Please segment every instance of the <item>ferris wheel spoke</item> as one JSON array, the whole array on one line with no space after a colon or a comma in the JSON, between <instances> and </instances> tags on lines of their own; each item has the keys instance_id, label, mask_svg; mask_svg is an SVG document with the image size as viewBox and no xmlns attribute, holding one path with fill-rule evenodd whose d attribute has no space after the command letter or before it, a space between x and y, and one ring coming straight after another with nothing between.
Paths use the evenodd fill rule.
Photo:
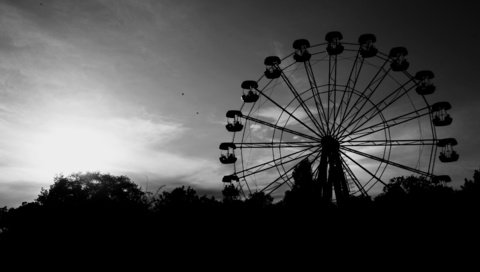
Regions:
<instances>
[{"instance_id":1,"label":"ferris wheel spoke","mask_svg":"<svg viewBox=\"0 0 480 272\"><path fill-rule=\"evenodd\" d=\"M330 115L331 111L330 108L331 100L332 84L333 86L332 77L332 57L333 56L329 55L328 70L328 80L327 99L327 133L330 134Z\"/></svg>"},{"instance_id":2,"label":"ferris wheel spoke","mask_svg":"<svg viewBox=\"0 0 480 272\"><path fill-rule=\"evenodd\" d=\"M304 155L300 157L300 156L295 159L301 159L310 157L311 155L317 153L317 157L318 155L322 149L322 147L316 147L318 148L314 150L314 151L307 154L304 154ZM278 165L280 166L284 169L282 170L285 171L285 167L283 167L287 164L286 163ZM278 170L280 170L278 166L277 169ZM277 173L281 174L280 172ZM291 161L293 161L292 159Z\"/></svg>"},{"instance_id":3,"label":"ferris wheel spoke","mask_svg":"<svg viewBox=\"0 0 480 272\"><path fill-rule=\"evenodd\" d=\"M294 168L299 164L296 164L290 168L278 177L273 181L263 188L260 192L268 192L268 194L270 194L277 190L279 188L286 184L289 179L288 177L287 176L287 181L283 178L295 169ZM279 180L284 180L282 181Z\"/></svg>"},{"instance_id":4,"label":"ferris wheel spoke","mask_svg":"<svg viewBox=\"0 0 480 272\"><path fill-rule=\"evenodd\" d=\"M388 185L384 182L378 177L363 166L349 156L344 152L341 149L340 152L351 161L354 163L371 176L379 182L386 186Z\"/></svg>"},{"instance_id":5,"label":"ferris wheel spoke","mask_svg":"<svg viewBox=\"0 0 480 272\"><path fill-rule=\"evenodd\" d=\"M364 60L363 58L359 58L360 52L358 49L356 56L351 68L344 90L338 112L339 121L339 125L334 132L334 134L342 127L340 126L344 121L346 110L348 109L353 93L354 92L348 92L349 88L354 90L358 80L361 71L363 66ZM345 106L342 114L342 105L345 104ZM344 97L348 93L348 98ZM345 100L343 100L346 99L346 103Z\"/></svg>"},{"instance_id":6,"label":"ferris wheel spoke","mask_svg":"<svg viewBox=\"0 0 480 272\"><path fill-rule=\"evenodd\" d=\"M338 137L340 137L339 133L337 132L341 130L345 127L345 126L340 122L336 128L336 130L332 133ZM356 105L352 105L352 107L356 109L357 110L358 110L358 106ZM342 102L345 104L345 101Z\"/></svg>"},{"instance_id":7,"label":"ferris wheel spoke","mask_svg":"<svg viewBox=\"0 0 480 272\"><path fill-rule=\"evenodd\" d=\"M332 75L333 89L332 87L333 93L333 101L332 108L333 113L332 115L333 119L332 122L332 126L331 131L333 131L335 130L336 122L336 118L337 112L336 108L337 96L337 68L338 60L337 55L335 55L333 64L332 71L333 77Z\"/></svg>"},{"instance_id":8,"label":"ferris wheel spoke","mask_svg":"<svg viewBox=\"0 0 480 272\"><path fill-rule=\"evenodd\" d=\"M322 133L325 135L326 133L324 126L327 127L327 126L328 125L321 120L326 120L326 116L322 101L318 88L315 77L310 61L306 61L305 64L304 64L307 76L313 96L315 103L319 119L320 120Z\"/></svg>"},{"instance_id":9,"label":"ferris wheel spoke","mask_svg":"<svg viewBox=\"0 0 480 272\"><path fill-rule=\"evenodd\" d=\"M352 105L345 117L344 122L350 118L351 121L346 123L348 124L341 130L336 135L342 135L346 129L348 129L352 124L352 122L358 116L365 105L373 94L378 88L387 76L391 69L392 68L385 69L385 65L389 62L387 59L382 65L364 89L359 97L355 101L353 105L357 105L361 103L361 99L364 99L363 103L358 110L353 113L352 112L354 108ZM367 94L368 90L370 92Z\"/></svg>"},{"instance_id":10,"label":"ferris wheel spoke","mask_svg":"<svg viewBox=\"0 0 480 272\"><path fill-rule=\"evenodd\" d=\"M286 172L277 178L272 182L270 183L260 191L265 193L270 194L272 193L281 187L286 184L287 184L291 185L287 182L289 179L281 181L284 177L288 175L288 172L290 172L294 169L292 168L287 172Z\"/></svg>"},{"instance_id":11,"label":"ferris wheel spoke","mask_svg":"<svg viewBox=\"0 0 480 272\"><path fill-rule=\"evenodd\" d=\"M410 80L406 82L398 88L392 92L386 97L379 102L375 104L370 108L361 116L355 120L352 121L353 124L356 124L352 130L353 131L361 127L380 114L387 108L397 101L405 95L416 86L416 84L406 89L405 90L405 86L412 82L414 80L410 78ZM378 110L373 112L368 118L365 116L375 109ZM362 122L359 122L363 119L367 119ZM387 102L390 97L392 99Z\"/></svg>"},{"instance_id":12,"label":"ferris wheel spoke","mask_svg":"<svg viewBox=\"0 0 480 272\"><path fill-rule=\"evenodd\" d=\"M238 176L240 178L244 178L252 175L255 174L266 171L278 166L283 165L302 158L309 156L313 153L318 152L318 150L313 151L307 154L300 154L310 151L311 147L303 150L295 152L291 154L277 158L261 164L250 167L241 171L235 172L234 174ZM298 155L297 157L291 158L289 157L295 156L293 155ZM283 160L287 158L291 159L284 161Z\"/></svg>"},{"instance_id":13,"label":"ferris wheel spoke","mask_svg":"<svg viewBox=\"0 0 480 272\"><path fill-rule=\"evenodd\" d=\"M368 196L367 192L364 188L359 180L355 175L348 165L345 160L341 155L340 158L340 159L345 171L350 177L352 181L358 189L363 196Z\"/></svg>"},{"instance_id":14,"label":"ferris wheel spoke","mask_svg":"<svg viewBox=\"0 0 480 272\"><path fill-rule=\"evenodd\" d=\"M380 79L377 83L375 87L372 89L370 89L370 93L369 94L364 100L362 104L350 120L351 120L343 129L343 131L339 133L341 134L346 130L353 125L355 125L358 119L366 118L365 117L365 113L361 113L361 112L365 106L369 101L372 101L370 99L375 92L380 86L383 81L386 77L387 76L390 69L388 69ZM360 114L361 114L359 118L355 119L357 118L359 114Z\"/></svg>"},{"instance_id":15,"label":"ferris wheel spoke","mask_svg":"<svg viewBox=\"0 0 480 272\"><path fill-rule=\"evenodd\" d=\"M432 175L424 171L411 167L407 166L388 160L369 154L356 150L346 147L341 146L340 148L345 151L347 151L367 158L381 162L394 166L398 168L406 170L420 175L428 177ZM342 152L342 153L346 154L343 152Z\"/></svg>"},{"instance_id":16,"label":"ferris wheel spoke","mask_svg":"<svg viewBox=\"0 0 480 272\"><path fill-rule=\"evenodd\" d=\"M361 189L364 193L367 197L368 196L368 192L379 182L376 178L373 178L369 179L363 186L360 182L357 177L358 184L360 184L360 185L362 189ZM351 170L343 156L340 156L341 159L348 168L352 175L354 175L353 171ZM371 183L372 183L370 186L368 185ZM376 175L377 171L375 174ZM372 182L373 180L373 184Z\"/></svg>"},{"instance_id":17,"label":"ferris wheel spoke","mask_svg":"<svg viewBox=\"0 0 480 272\"><path fill-rule=\"evenodd\" d=\"M255 148L265 148L269 149L274 148L293 148L310 147L308 148L318 147L319 145L318 141L312 142L314 141L310 142L257 142L253 143L243 142L233 143L235 144L237 148L242 149L242 148L246 149Z\"/></svg>"},{"instance_id":18,"label":"ferris wheel spoke","mask_svg":"<svg viewBox=\"0 0 480 272\"><path fill-rule=\"evenodd\" d=\"M421 109L415 110L411 112L386 120L364 128L359 128L355 131L353 131L348 134L344 135L341 139L343 139L348 136L353 136L361 134L363 136L353 138L352 140L367 136L376 132L388 129L392 127L412 121L429 114L429 108L428 106ZM367 130L370 130L370 132L360 133Z\"/></svg>"},{"instance_id":19,"label":"ferris wheel spoke","mask_svg":"<svg viewBox=\"0 0 480 272\"><path fill-rule=\"evenodd\" d=\"M312 159L312 163L318 159L321 154L322 147L317 148L314 152L313 152L305 156L304 159L306 158L307 159L312 155L316 153L316 154L313 160ZM286 181L289 182L291 182L289 177ZM284 167L283 168L283 164L282 166L283 170L286 171ZM291 187L292 187L294 183L293 182ZM297 163L295 166L296 166L299 164ZM313 174L312 176L314 176Z\"/></svg>"},{"instance_id":20,"label":"ferris wheel spoke","mask_svg":"<svg viewBox=\"0 0 480 272\"><path fill-rule=\"evenodd\" d=\"M263 170L265 166L271 166L269 169L275 166L277 161L280 161L284 159L298 154L303 153L307 151L312 148L307 148L299 151L294 152L282 157L273 159L269 161L250 167L241 171L240 171L233 173L237 175L241 174L245 174L245 172L254 172L258 171ZM274 165L272 166L272 162Z\"/></svg>"},{"instance_id":21,"label":"ferris wheel spoke","mask_svg":"<svg viewBox=\"0 0 480 272\"><path fill-rule=\"evenodd\" d=\"M401 139L403 140L356 140L341 142L342 147L343 146L349 147L358 146L410 146L431 145L429 146L435 145L438 143L438 139L415 139L405 140Z\"/></svg>"},{"instance_id":22,"label":"ferris wheel spoke","mask_svg":"<svg viewBox=\"0 0 480 272\"><path fill-rule=\"evenodd\" d=\"M312 161L312 166L314 162L318 160L321 155L321 152L318 152L318 153ZM317 172L319 171L319 164L314 171L312 173L312 177L315 177Z\"/></svg>"},{"instance_id":23,"label":"ferris wheel spoke","mask_svg":"<svg viewBox=\"0 0 480 272\"><path fill-rule=\"evenodd\" d=\"M348 87L353 90L354 90L358 81L360 75L364 64L366 59L361 58L358 69L357 67L358 65L356 62L352 67L352 71L350 72L349 79L346 86L345 91L348 90ZM357 98L350 108L348 107L352 101L351 99L353 95L353 91L350 94L343 114L341 119L340 124L346 123L351 117L351 113L355 108L358 113L358 104L360 100L366 91L365 89ZM384 68L384 66L389 62L386 60L369 83L366 88L368 88L375 80L378 75ZM353 85L350 87L350 79L352 76L352 72L354 73L353 78ZM340 126L335 132L336 135L340 134L339 131L341 131ZM357 55L358 58L358 52Z\"/></svg>"},{"instance_id":24,"label":"ferris wheel spoke","mask_svg":"<svg viewBox=\"0 0 480 272\"><path fill-rule=\"evenodd\" d=\"M267 95L262 91L258 89L256 89L256 91L279 108L288 115L295 120L301 124L306 128L317 136L320 137L322 137L322 135L312 128L306 124L301 120L288 111L274 100ZM253 117L248 117L251 118Z\"/></svg>"},{"instance_id":25,"label":"ferris wheel spoke","mask_svg":"<svg viewBox=\"0 0 480 272\"><path fill-rule=\"evenodd\" d=\"M430 114L428 106L421 109L410 112L376 124L370 126L365 128L359 129L341 137L341 141L347 137L353 137L349 140L354 140L371 135L372 134L389 129L395 126L409 122ZM369 130L371 131L361 133L361 132Z\"/></svg>"},{"instance_id":26,"label":"ferris wheel spoke","mask_svg":"<svg viewBox=\"0 0 480 272\"><path fill-rule=\"evenodd\" d=\"M313 114L308 107L295 88L288 78L282 70L281 75L281 77L288 88L292 93L307 115L318 131L322 131L323 130L322 126L318 123L318 121L313 115ZM318 132L314 133L318 135Z\"/></svg>"},{"instance_id":27,"label":"ferris wheel spoke","mask_svg":"<svg viewBox=\"0 0 480 272\"><path fill-rule=\"evenodd\" d=\"M273 181L266 186L260 191L263 192L268 192L269 195L287 183L288 180L290 180L290 177L288 177L288 174L294 170L301 161L292 166L282 174ZM319 149L309 154L304 158L307 158L313 154L319 151ZM284 177L287 176L287 178L285 181ZM279 181L282 179L283 179L283 181Z\"/></svg>"},{"instance_id":28,"label":"ferris wheel spoke","mask_svg":"<svg viewBox=\"0 0 480 272\"><path fill-rule=\"evenodd\" d=\"M295 135L301 137L312 140L313 141L320 141L320 139L303 133L280 126L273 124L270 123L263 120L258 119L250 116L243 116L245 119L256 123L260 124L276 129Z\"/></svg>"}]
</instances>

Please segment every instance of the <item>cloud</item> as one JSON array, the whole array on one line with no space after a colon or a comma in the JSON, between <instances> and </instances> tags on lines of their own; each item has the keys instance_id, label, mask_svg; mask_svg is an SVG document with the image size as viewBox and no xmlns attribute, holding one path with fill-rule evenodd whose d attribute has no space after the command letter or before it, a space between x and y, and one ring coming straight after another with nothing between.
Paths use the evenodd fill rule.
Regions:
<instances>
[{"instance_id":1,"label":"cloud","mask_svg":"<svg viewBox=\"0 0 480 272\"><path fill-rule=\"evenodd\" d=\"M181 13L181 8L170 11L174 14L161 10L166 16L159 16L151 7L158 8L160 4L153 2L124 1L120 4L116 1L44 1L41 7L37 1L10 1L0 3L0 53L2 60L0 67L0 166L2 173L0 184L4 190L17 195L1 200L7 204L33 199L23 197L36 195L42 186L50 185L55 174L82 171L98 171L137 176L149 175L155 183L169 183L182 182L215 189L221 186L220 164L215 156L209 157L204 154L206 147L197 147L187 121L178 117L179 102L171 98L169 91L170 76L176 70L171 67L175 60L168 48L175 40L165 41L165 34L171 30L167 19ZM31 184L21 192L10 188L25 182ZM174 39L181 39L178 34Z\"/></svg>"},{"instance_id":2,"label":"cloud","mask_svg":"<svg viewBox=\"0 0 480 272\"><path fill-rule=\"evenodd\" d=\"M17 180L10 183L4 184L6 183L0 183L0 198L1 200L0 207L6 205L9 207L16 206L20 205L23 201L31 200L37 197L40 192L40 188L36 182Z\"/></svg>"},{"instance_id":3,"label":"cloud","mask_svg":"<svg viewBox=\"0 0 480 272\"><path fill-rule=\"evenodd\" d=\"M13 40L8 34L4 33L0 33L0 51L3 52L9 52L17 50L18 48L15 44Z\"/></svg>"},{"instance_id":4,"label":"cloud","mask_svg":"<svg viewBox=\"0 0 480 272\"><path fill-rule=\"evenodd\" d=\"M271 122L275 123L278 121L277 125L281 126L298 124L298 122L288 114L281 109L275 106L263 108L257 112L259 117L267 118ZM303 121L307 119L308 117L305 111L304 112L302 108L295 110L294 106L290 106L285 109L288 113L289 112L298 119Z\"/></svg>"},{"instance_id":5,"label":"cloud","mask_svg":"<svg viewBox=\"0 0 480 272\"><path fill-rule=\"evenodd\" d=\"M273 41L272 44L273 50L275 54L275 56L282 58L289 54L290 52L289 53L286 49L285 51L285 47L283 43L279 41ZM291 51L290 48L289 50Z\"/></svg>"},{"instance_id":6,"label":"cloud","mask_svg":"<svg viewBox=\"0 0 480 272\"><path fill-rule=\"evenodd\" d=\"M24 127L9 123L0 125L0 130L3 134L0 150L2 161L0 168L3 174L0 184L5 188L15 186L17 180L26 180L32 185L26 189L38 192L41 187L51 183L54 176L60 173L68 174L81 171L98 171L116 174L131 174L135 176L148 175L156 182L176 181L204 188L215 188L219 186L220 166L214 159L210 160L177 152L175 146L179 144L177 140L184 137L189 130L180 124L164 120L155 120L136 117L132 118L99 118L95 119L71 116L67 118L53 118L41 126ZM18 197L24 196L33 192L26 192Z\"/></svg>"}]
</instances>

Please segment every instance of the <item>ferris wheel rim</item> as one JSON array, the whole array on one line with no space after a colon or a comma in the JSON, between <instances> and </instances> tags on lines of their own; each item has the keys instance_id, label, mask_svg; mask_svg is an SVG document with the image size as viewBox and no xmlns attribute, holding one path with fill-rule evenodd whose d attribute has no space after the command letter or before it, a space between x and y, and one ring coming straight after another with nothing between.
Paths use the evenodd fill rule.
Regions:
<instances>
[{"instance_id":1,"label":"ferris wheel rim","mask_svg":"<svg viewBox=\"0 0 480 272\"><path fill-rule=\"evenodd\" d=\"M392 140L392 136L390 130L391 127L398 125L398 124L393 122L397 122L395 118L400 118L400 116L395 117L388 120L384 119L386 118L380 113L384 110L388 109L389 106L397 101L398 98L387 102L391 103L389 104L388 104L380 110L376 107L377 105L369 99L376 89L374 89L374 90L370 92L369 96L364 102L361 108L365 107L363 106L368 102L375 106L370 108L369 107L369 111L374 109L379 112L384 126L383 129L379 129L376 131L371 127L367 127L367 129L371 129L374 131L372 132L367 132L370 134L359 134L359 132L365 131L365 126L364 128L363 126L368 123L372 118L376 116L376 114L374 115L370 115L370 119L368 119L364 122L356 122L362 119L357 119L357 115L361 112L360 111L359 109L355 114L350 120L349 124L344 126L343 130L342 128L342 124L339 124L336 131L334 128L334 132L337 134L334 136L339 137L339 143L343 143L339 146L340 147L339 151L340 157L342 160L341 164L345 166L343 167L345 168L341 167L344 175L350 175L350 178L355 181L354 174L349 168L347 163L344 159L344 154L347 159L348 157L350 161L354 162L356 161L352 159L347 155L344 153L354 150L355 146L366 146L368 141L363 141L362 143L361 139L373 133L376 133L380 131L384 131L385 133L385 141L383 142L383 148L384 146L383 153L383 158L378 158L374 156L370 157L367 157L368 158L375 160L379 162L378 167L375 173L375 174L370 175L372 176L369 180L368 182L372 181L375 177L379 180L378 181L373 184L367 191L369 191L375 184L375 183L380 182L386 185L381 179L385 171L388 166L394 166L399 167L401 164L391 161L390 162L390 157L392 149L392 146L399 145L407 145L418 146L423 148L425 146L431 145L431 150L430 148L429 153L428 166L426 171L419 170L417 171L411 171L415 169L413 168L403 168L408 171L426 176L433 179L435 177L433 174L435 163L435 159L437 151L437 144L438 140L437 136L436 127L433 123L433 113L430 109L431 106L425 96L426 95L421 94L423 102L426 106L419 110L416 109L414 103L410 101L410 102L413 106L415 115L411 118L413 119L408 119L407 122L409 122L413 120L418 120L419 126L421 129L420 122L420 118L425 116L429 116L428 117L429 122L428 123L430 126L430 132L432 136L432 139L424 139L423 135L421 135L422 133L420 128L419 132L420 130L420 139L414 140L416 139L404 140L405 141L411 141L408 143L402 142L402 140L396 139ZM282 148L281 144L276 145L275 147L274 143L277 144L274 141L276 133L280 133L280 139L279 143L282 143L283 143L283 140L284 134L290 132L283 129L279 129L279 128L278 124L284 113L289 112L280 107L282 110L278 116L277 120L274 123L275 126L272 127L273 130L270 143L272 144L270 148L271 148L272 152L272 156L273 160L266 162L269 163L273 163L272 169L274 167L276 168L279 175L279 177L283 179L283 175L287 173L287 181L284 182L288 184L288 179L289 181L291 177L288 176L288 172L292 169L287 170L285 169L285 165L283 162L283 159L292 155L288 155L284 156L282 154ZM337 93L342 90L337 90L337 85L340 87L345 87L345 90L341 92L343 92L340 104L341 106L345 95L347 92L349 82L345 84L338 84L336 77L336 75L337 71L335 70L335 74L334 86L333 91L335 95L334 99L336 100L337 98ZM405 70L400 71L401 73L398 74L403 74L410 80L406 83L410 82L414 83L413 87L412 85L409 90L405 91L405 94L406 92L408 98L410 99L410 97L408 94L412 88L417 87L418 83L416 82L416 78L409 73L407 69L408 65L407 64L407 68L405 68ZM359 43L355 43L343 42L342 40L341 44L344 45L352 46L356 46L355 50L347 47L345 48L344 49L342 45L342 53L343 51L350 52L356 52L357 54L356 59L360 53L360 48L361 44ZM376 55L374 55L374 57L384 61L384 65L390 63L391 55L393 50L391 50L390 55L388 55L378 50L377 51ZM321 54L324 54L328 51L329 56L329 79L328 83L330 86L330 81L331 77L330 73L332 72L330 68L331 61L332 57L331 51L329 51L328 50L328 47L327 50L320 50L316 52L312 52L311 55L313 56ZM244 154L243 149L246 149L244 148L240 148L241 164L242 171L237 171L236 169L236 165L234 162L234 174L240 173L244 174L246 170L245 169ZM263 87L261 91L260 90L256 90L261 94L263 94L263 90L271 83L275 80L274 79L268 78L266 78L265 74L264 74L255 82L259 83L265 79L267 79L267 83L264 84L264 89ZM241 142L244 144L247 131L248 130L249 130L249 135L246 137L251 137L250 134L251 133L250 129L247 129L247 125L246 127L247 122L252 122L252 119L244 119L245 121L245 128L241 134ZM313 131L315 135L315 137L313 137L309 136L310 140L312 140L312 142L321 142L321 139L328 133L319 133L323 135L318 134ZM289 68L298 63L298 61L294 62L292 62L286 65L282 65L283 68L279 68L280 74L283 78L283 71ZM299 108L302 105L297 105L294 110L290 113L285 122L284 128L285 127L286 127L291 118L295 118L293 115ZM360 97L366 98L364 94L368 87L369 89L370 83L361 94L362 95L358 95L359 91L354 88L353 87L351 93L355 93L358 97L357 102ZM302 92L289 102L286 107L287 107L295 101L295 98L301 97L304 94L310 91L314 88L310 88L306 88L308 89ZM308 156L306 157L308 158L313 154L317 154L317 158L314 159L314 161L317 160L319 153L323 152L320 147L316 149L314 148L314 151L310 152ZM255 108L257 101L255 101L250 108L249 112L245 115L248 118L251 116L252 112ZM309 49L311 48L315 48L327 45L329 43L319 43L308 47ZM277 58L282 61L286 59L295 55L295 51L280 59L281 58ZM381 168L382 164L386 165L383 169L382 173L379 178L375 175L377 175L379 169ZM373 141L370 141L370 144L372 144L372 146L382 146L382 145L377 142ZM352 123L356 126L347 134L344 133L348 131L346 130L352 125ZM420 154L418 158L418 162L416 167L414 168L419 168L420 163L422 155ZM247 187L248 187L248 191L251 193L252 191L250 190L249 183L244 178L244 182ZM235 138L238 133L237 132L233 132L232 141L232 143L235 142ZM346 142L351 143L356 143L359 145L351 145L350 147L347 145L342 145ZM337 105L335 101L333 104L333 113L335 116L335 112ZM337 62L337 55L334 55L335 63L335 69L336 69L337 69L337 65L336 60ZM392 76L389 73L391 68L388 68L388 70L385 74L384 76ZM304 100L307 101L313 98L317 99L316 98L314 94L313 95ZM315 128L319 129L322 127L319 123L317 123ZM356 154L359 155L366 157L365 156L370 154L364 154L361 152ZM276 148L277 150L278 148L278 154L279 154L278 158L276 158L275 153ZM399 49L396 51L400 51L400 49L404 50L406 54L406 49L402 48L393 48L395 49ZM336 117L334 117L333 125L335 128L336 122ZM246 104L246 102L244 102L241 107L240 110L242 110ZM279 171L279 167L280 165L283 170L283 174ZM327 104L329 107L331 101L329 97ZM249 167L251 168L250 169L258 166L263 164L258 164L254 166ZM296 157L291 160L300 160L298 159L302 157ZM387 126L388 121L393 123L391 126L390 124ZM297 162L292 168L299 164L301 162ZM377 124L371 126L375 127L380 126ZM315 119L311 118L313 122L315 125ZM386 160L385 158L385 153L386 155L388 153L388 156ZM383 65L382 68L378 70L378 73L383 69ZM329 94L329 96L331 91L329 87L328 94ZM304 107L304 111L307 112L309 108L305 109ZM330 109L328 109L328 114L331 114ZM317 88L321 85L315 85L315 88ZM353 173L347 173L347 169ZM320 93L323 94L328 91L324 91ZM313 147L311 147L306 149L303 151L313 148ZM381 85L379 84L375 87L377 88ZM426 108L426 112L424 113L421 111L425 110ZM364 187L366 187L368 183L367 184L361 189L365 189ZM288 77L287 79L284 79L284 81L288 81ZM353 108L352 106L349 110L351 111ZM276 164L280 161L282 161L282 163ZM248 175L253 175L256 173L252 173ZM273 183L270 183L266 186L269 186ZM360 188L357 192L361 190L360 189L361 188L357 186L357 188ZM343 113L344 115L346 110L346 109L345 109ZM330 123L330 119L326 121ZM302 135L298 135L296 136L302 137ZM419 152L423 152L422 148ZM352 98L350 94L349 99ZM384 98L387 100L388 96ZM293 142L289 144L293 144L296 142ZM265 187L261 190L264 191ZM394 71L398 71L400 70L392 70ZM396 91L394 91L390 93L394 93ZM349 114L350 113L345 114L348 116ZM361 164L357 166L361 167ZM355 64L356 62L358 60L355 60ZM349 77L349 81L350 79L350 78L351 74ZM375 74L374 78L374 80L376 76ZM264 101L264 105L265 103L267 101ZM296 120L300 122L302 121L298 120ZM363 127L363 130L359 129L362 128ZM348 106L346 107L348 110ZM365 116L361 116L362 118ZM270 193L273 192L272 190ZM384 101L380 102L383 103L383 102ZM356 102L353 103L356 104ZM422 112L422 114L419 113ZM343 58L346 59L348 58ZM363 66L363 61L362 64ZM353 71L353 66L352 69ZM417 92L420 94L418 91ZM380 104L379 102L378 105ZM407 113L410 114L412 113ZM458 154L457 157L458 159ZM282 185L281 183L280 186ZM388 152L387 151L388 148Z\"/></svg>"},{"instance_id":2,"label":"ferris wheel rim","mask_svg":"<svg viewBox=\"0 0 480 272\"><path fill-rule=\"evenodd\" d=\"M286 111L282 109L282 111L278 119L277 120L276 124L278 124L278 120L280 119L284 112L286 112ZM349 87L341 84L337 84L341 87L346 87L346 89ZM375 176L378 172L378 170L382 165L380 162L379 167L374 175ZM356 90L355 89L353 93L354 93L358 95L358 91ZM359 97L365 98L363 94L363 92ZM385 171L386 169L386 167L385 167L382 172L382 176ZM310 89L305 90L307 91L302 92L302 94L309 91ZM244 135L246 134L243 134L242 139L242 143L244 140ZM286 171L283 166L283 163L282 166L285 174ZM274 133L276 132L277 128L274 128ZM369 101L371 104L375 104L373 102ZM275 165L278 170L278 165L275 164ZM281 133L283 136L283 131L284 133L283 129ZM391 151L391 147L390 145L389 151ZM385 149L384 152L384 156L386 152L386 150ZM370 181L375 177L373 177L368 181ZM294 100L293 98L291 102L295 101ZM291 115L287 118L290 119ZM242 162L243 160L243 154L242 155ZM281 175L280 171L279 170L279 175ZM289 56L293 55L293 53L289 55ZM386 64L387 62L388 61L383 62ZM251 112L250 110L249 114L249 116ZM337 91L339 90L335 90L335 92ZM385 121L384 119L383 117L383 121ZM274 137L272 134L272 138ZM279 149L280 150L281 150L280 146ZM298 109L298 105L297 108L295 109ZM353 108L354 107L350 108L353 109ZM384 147L387 148L387 146ZM391 153L389 152L388 152L389 154ZM282 156L279 157L282 158ZM294 64L296 63L291 63ZM253 105L252 108L253 110ZM286 59L285 57L284 59ZM369 100L368 98L367 100ZM243 150L241 151L243 152ZM272 154L274 154L273 152ZM287 180L286 182L288 182ZM311 100L311 97L310 98ZM243 105L242 106L243 108Z\"/></svg>"}]
</instances>

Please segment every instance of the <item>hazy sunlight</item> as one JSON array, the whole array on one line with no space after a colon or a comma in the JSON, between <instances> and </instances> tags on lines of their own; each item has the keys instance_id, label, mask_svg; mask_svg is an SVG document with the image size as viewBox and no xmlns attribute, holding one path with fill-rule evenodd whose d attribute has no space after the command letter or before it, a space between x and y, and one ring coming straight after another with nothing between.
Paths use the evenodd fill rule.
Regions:
<instances>
[{"instance_id":1,"label":"hazy sunlight","mask_svg":"<svg viewBox=\"0 0 480 272\"><path fill-rule=\"evenodd\" d=\"M115 161L122 160L125 155L120 144L118 137L100 129L86 126L54 126L47 130L36 138L30 154L31 163L50 173L69 173L79 171L91 171L108 169L113 165Z\"/></svg>"}]
</instances>

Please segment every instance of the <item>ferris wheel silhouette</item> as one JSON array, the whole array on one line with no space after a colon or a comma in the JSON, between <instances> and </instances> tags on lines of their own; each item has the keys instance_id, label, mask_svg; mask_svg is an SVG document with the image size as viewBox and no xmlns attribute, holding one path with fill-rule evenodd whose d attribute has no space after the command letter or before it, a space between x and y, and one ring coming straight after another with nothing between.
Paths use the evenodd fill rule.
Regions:
<instances>
[{"instance_id":1,"label":"ferris wheel silhouette","mask_svg":"<svg viewBox=\"0 0 480 272\"><path fill-rule=\"evenodd\" d=\"M313 180L319 183L321 188L320 197L328 201L341 201L351 196L367 196L385 186L390 178L400 175L420 175L434 182L449 182L451 177L444 175L434 175L434 169L438 150L440 162L444 163L458 161L459 155L453 148L458 142L453 138L438 139L437 128L451 125L452 119L448 112L452 108L449 102L428 103L427 97L435 92L434 73L426 70L417 72L413 75L409 73L408 50L404 47L393 47L387 55L376 48L376 36L372 34L361 35L356 43L344 42L341 32L334 31L326 34L325 42L312 45L305 38L293 41L293 52L285 57L271 56L264 59L265 71L259 79L243 81L240 86L243 91L241 109L227 111L227 131L232 133L232 140L220 144L220 162L232 166L234 172L223 177L223 183L236 185L244 196L259 191L268 194L280 194L293 186L292 172L303 161L308 160L311 165Z\"/></svg>"}]
</instances>

